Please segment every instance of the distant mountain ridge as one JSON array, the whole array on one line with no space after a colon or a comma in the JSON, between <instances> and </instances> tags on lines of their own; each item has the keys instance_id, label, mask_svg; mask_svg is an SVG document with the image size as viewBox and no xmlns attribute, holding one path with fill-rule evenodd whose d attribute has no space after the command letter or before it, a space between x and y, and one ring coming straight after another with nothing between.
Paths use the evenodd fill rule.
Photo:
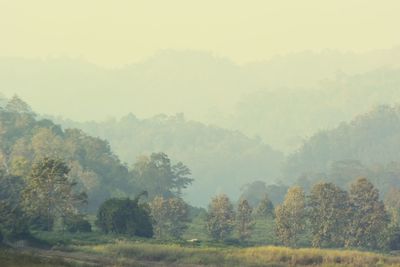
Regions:
<instances>
[{"instance_id":1,"label":"distant mountain ridge","mask_svg":"<svg viewBox=\"0 0 400 267\"><path fill-rule=\"evenodd\" d=\"M79 121L94 120L103 120L108 117L121 117L130 112L140 117L150 117L162 113L170 115L183 112L188 118L208 124L214 124L226 128L240 131L249 136L259 136L274 148L289 153L298 148L303 140L317 131L331 128L339 123L380 104L392 104L396 101L400 101L400 46L390 49L373 51L362 53L346 53L327 50L320 52L308 51L273 57L269 60L239 65L228 59L219 57L207 52L164 50L141 62L114 69L106 69L78 59L56 58L43 60L4 58L0 58L0 91L9 96L16 93L28 101L36 112L59 115Z\"/></svg>"}]
</instances>

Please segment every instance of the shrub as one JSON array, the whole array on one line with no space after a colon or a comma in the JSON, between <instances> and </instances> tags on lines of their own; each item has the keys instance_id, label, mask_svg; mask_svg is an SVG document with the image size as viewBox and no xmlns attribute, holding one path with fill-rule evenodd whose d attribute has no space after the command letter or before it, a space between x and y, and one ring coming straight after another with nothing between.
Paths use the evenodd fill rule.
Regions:
<instances>
[{"instance_id":1,"label":"shrub","mask_svg":"<svg viewBox=\"0 0 400 267\"><path fill-rule=\"evenodd\" d=\"M81 216L77 215L73 217L68 219L66 222L66 229L67 231L72 233L81 232L90 232L92 231L92 227L90 223L85 219Z\"/></svg>"},{"instance_id":2,"label":"shrub","mask_svg":"<svg viewBox=\"0 0 400 267\"><path fill-rule=\"evenodd\" d=\"M126 234L131 236L152 237L153 235L153 227L152 227L149 209L147 205L138 203L138 198L132 200L128 198L123 199L111 198L113 199L106 200L100 207L98 211L96 224L103 232L108 233Z\"/></svg>"}]
</instances>

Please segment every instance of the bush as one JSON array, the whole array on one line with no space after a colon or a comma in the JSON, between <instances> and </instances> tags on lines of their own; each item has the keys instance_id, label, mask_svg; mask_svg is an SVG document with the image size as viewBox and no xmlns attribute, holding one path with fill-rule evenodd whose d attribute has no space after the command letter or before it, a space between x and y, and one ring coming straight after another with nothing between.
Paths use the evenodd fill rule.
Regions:
<instances>
[{"instance_id":1,"label":"bush","mask_svg":"<svg viewBox=\"0 0 400 267\"><path fill-rule=\"evenodd\" d=\"M29 218L29 222L30 228L34 229L32 230L46 231L50 231L53 229L54 223L54 219L52 218L46 218L48 217L37 215L39 216L31 217Z\"/></svg>"},{"instance_id":2,"label":"bush","mask_svg":"<svg viewBox=\"0 0 400 267\"><path fill-rule=\"evenodd\" d=\"M138 203L138 198L132 200L128 198L122 199L113 198L104 202L100 207L98 211L96 224L103 232L108 233L125 234L133 236L149 237L153 237L153 227L152 227L149 209L147 205Z\"/></svg>"},{"instance_id":3,"label":"bush","mask_svg":"<svg viewBox=\"0 0 400 267\"><path fill-rule=\"evenodd\" d=\"M67 231L72 233L83 232L90 232L92 231L92 227L90 223L85 219L81 216L77 215L73 217L68 219L66 222L66 229Z\"/></svg>"},{"instance_id":4,"label":"bush","mask_svg":"<svg viewBox=\"0 0 400 267\"><path fill-rule=\"evenodd\" d=\"M400 250L400 227L398 226L389 227L389 228L387 232L387 238L388 236L386 243L387 243L386 246L389 250Z\"/></svg>"}]
</instances>

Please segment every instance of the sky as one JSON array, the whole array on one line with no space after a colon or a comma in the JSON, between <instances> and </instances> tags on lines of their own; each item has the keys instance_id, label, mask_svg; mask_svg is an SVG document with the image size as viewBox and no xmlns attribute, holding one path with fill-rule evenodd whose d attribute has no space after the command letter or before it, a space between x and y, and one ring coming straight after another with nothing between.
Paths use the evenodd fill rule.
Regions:
<instances>
[{"instance_id":1,"label":"sky","mask_svg":"<svg viewBox=\"0 0 400 267\"><path fill-rule=\"evenodd\" d=\"M112 68L144 60L161 49L194 50L208 51L219 56L227 57L240 64L248 62L268 59L278 54L292 53L304 50L315 50L334 49L344 51L362 52L374 49L384 49L400 44L400 37L398 33L400 0L275 0L249 0L245 1L233 0L141 0L0 0L0 57L50 58L55 57L69 57L81 59L103 66Z\"/></svg>"}]
</instances>

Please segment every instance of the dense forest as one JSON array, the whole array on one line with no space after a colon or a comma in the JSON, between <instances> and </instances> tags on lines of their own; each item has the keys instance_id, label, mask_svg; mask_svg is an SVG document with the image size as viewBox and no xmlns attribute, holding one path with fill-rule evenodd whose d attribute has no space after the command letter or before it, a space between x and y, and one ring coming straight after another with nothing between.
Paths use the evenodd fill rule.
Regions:
<instances>
[{"instance_id":1,"label":"dense forest","mask_svg":"<svg viewBox=\"0 0 400 267\"><path fill-rule=\"evenodd\" d=\"M363 53L344 53L326 50L319 53L308 51L273 57L267 61L252 62L240 65L227 58L216 56L210 53L195 51L178 51L168 50L162 51L141 62L112 69L102 68L79 59L63 58L48 58L44 60L34 60L14 58L0 58L0 86L4 92L10 95L17 93L32 104L42 114L56 115L60 114L75 121L102 120L111 116L120 118L131 112L139 118L149 118L157 114L171 115L183 112L187 118L233 130L238 130L250 137L260 136L265 143L287 154L300 147L303 141L317 131L335 127L339 122L351 120L354 116L366 112L377 104L393 104L400 100L397 94L400 85L399 76L400 47L390 49L376 50ZM34 90L44 90L53 101L45 101L36 95ZM76 111L67 103L74 103L85 108L80 112Z\"/></svg>"},{"instance_id":2,"label":"dense forest","mask_svg":"<svg viewBox=\"0 0 400 267\"><path fill-rule=\"evenodd\" d=\"M373 181L385 194L391 186L399 186L400 182L400 178L399 137L400 114L399 108L396 104L395 106L379 106L367 113L358 116L348 123L341 123L338 127L331 130L322 131L314 135L308 140L304 144L300 149L288 157L287 161L284 168L284 174L288 181L296 181L303 185L321 180L329 180L339 185L346 187L353 177L367 177Z\"/></svg>"},{"instance_id":3,"label":"dense forest","mask_svg":"<svg viewBox=\"0 0 400 267\"><path fill-rule=\"evenodd\" d=\"M79 129L68 129L64 130L58 125L47 119L39 119L26 102L15 96L0 109L0 153L1 169L8 175L18 177L27 177L37 162L47 157L60 159L68 165L68 174L71 180L77 183L77 188L86 192L88 196L89 210L95 210L106 199L113 197L128 197L140 193L140 190L147 190L149 194L156 194L169 195L174 190L179 192L191 182L190 171L186 166L179 162L172 165L167 155L163 153L143 155L129 168L112 152L107 141L89 136ZM151 169L153 165L158 168L160 174ZM157 187L161 184L162 188Z\"/></svg>"},{"instance_id":4,"label":"dense forest","mask_svg":"<svg viewBox=\"0 0 400 267\"><path fill-rule=\"evenodd\" d=\"M199 267L203 266L280 267L400 267L400 37L398 33L400 1L335 0L283 1L178 0L160 1L119 0L109 1L0 0L0 267Z\"/></svg>"},{"instance_id":5,"label":"dense forest","mask_svg":"<svg viewBox=\"0 0 400 267\"><path fill-rule=\"evenodd\" d=\"M146 243L152 240L196 247L202 244L224 246L283 245L289 247L342 248L381 251L391 251L400 249L400 204L400 167L397 153L400 116L399 106L380 106L332 129L319 132L304 142L300 149L285 158L282 153L273 150L258 138L250 138L241 133L186 120L182 114L171 116L160 115L149 119L139 119L131 114L118 120L80 123L69 120L54 119L57 123L34 112L28 104L16 95L9 99L1 98L0 115L0 240L7 246L16 246L21 239L30 246L57 246L61 243L82 242L89 236L96 244L86 248L85 253L105 243L114 252L110 238L127 238ZM79 241L66 241L69 235ZM141 251L145 247L139 246L136 250ZM314 257L311 263L319 263Z\"/></svg>"},{"instance_id":6,"label":"dense forest","mask_svg":"<svg viewBox=\"0 0 400 267\"><path fill-rule=\"evenodd\" d=\"M184 197L193 204L205 206L209 198L219 192L224 192L230 195L237 195L243 185L260 179L270 184L275 184L280 174L281 166L284 159L283 154L272 149L258 138L250 138L239 132L227 130L219 127L206 125L198 122L186 120L182 113L175 116L160 115L147 119L140 119L131 114L112 121L79 123L69 120L53 119L67 128L79 128L92 135L109 141L112 148L119 157L130 166L135 162L140 155L161 151L167 154L172 158L182 161L190 167L195 181Z\"/></svg>"}]
</instances>

